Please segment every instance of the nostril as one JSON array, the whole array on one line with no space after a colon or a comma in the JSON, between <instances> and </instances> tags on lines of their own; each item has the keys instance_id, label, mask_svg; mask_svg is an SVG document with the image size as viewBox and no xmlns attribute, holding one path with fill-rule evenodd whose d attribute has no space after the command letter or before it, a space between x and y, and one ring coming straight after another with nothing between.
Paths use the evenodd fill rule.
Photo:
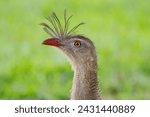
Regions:
<instances>
[{"instance_id":1,"label":"nostril","mask_svg":"<svg viewBox=\"0 0 150 117\"><path fill-rule=\"evenodd\" d=\"M59 43L59 41L57 40L54 41L57 43Z\"/></svg>"}]
</instances>

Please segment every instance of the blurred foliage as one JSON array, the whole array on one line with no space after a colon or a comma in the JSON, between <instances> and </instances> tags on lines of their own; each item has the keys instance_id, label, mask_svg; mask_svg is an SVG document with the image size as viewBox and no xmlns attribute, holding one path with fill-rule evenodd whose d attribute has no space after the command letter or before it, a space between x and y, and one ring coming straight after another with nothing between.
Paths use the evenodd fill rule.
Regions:
<instances>
[{"instance_id":1,"label":"blurred foliage","mask_svg":"<svg viewBox=\"0 0 150 117\"><path fill-rule=\"evenodd\" d=\"M99 66L99 75L101 94L104 99L150 99L150 25L150 0L92 0L92 2L87 2L87 0L21 0L1 0L0 3L0 99L69 99L72 84L73 72L65 57L59 52L59 50L53 47L44 46L41 44L43 40L49 37L42 29L42 28L39 24L45 20L44 17L49 15L54 10L60 18L63 16L64 9L67 9L68 14L74 14L71 25L74 25L82 21L83 21L87 24L79 28L81 29L77 32L85 35L94 41L97 49Z\"/></svg>"}]
</instances>

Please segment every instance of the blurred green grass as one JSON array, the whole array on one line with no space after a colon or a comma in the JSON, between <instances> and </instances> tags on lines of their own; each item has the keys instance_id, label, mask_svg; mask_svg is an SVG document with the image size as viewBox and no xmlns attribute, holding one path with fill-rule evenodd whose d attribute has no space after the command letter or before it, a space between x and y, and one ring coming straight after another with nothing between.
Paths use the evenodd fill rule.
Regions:
<instances>
[{"instance_id":1,"label":"blurred green grass","mask_svg":"<svg viewBox=\"0 0 150 117\"><path fill-rule=\"evenodd\" d=\"M55 48L44 46L40 43L49 36L44 32L39 24L45 20L44 17L49 15L53 11L55 11L61 19L64 9L67 9L68 14L74 14L72 21L72 26L82 21L83 21L87 24L79 28L79 33L83 34L93 40L97 48L99 68L99 75L101 94L104 99L150 99L150 48L149 50L150 42L150 6L149 8L150 0L93 0L92 2L88 2L85 0L80 1L74 0L45 0L41 1L33 0L32 1L28 0L25 1L21 0L1 0L0 3L0 99L69 99L72 82L73 74L71 67L64 56Z\"/></svg>"}]
</instances>

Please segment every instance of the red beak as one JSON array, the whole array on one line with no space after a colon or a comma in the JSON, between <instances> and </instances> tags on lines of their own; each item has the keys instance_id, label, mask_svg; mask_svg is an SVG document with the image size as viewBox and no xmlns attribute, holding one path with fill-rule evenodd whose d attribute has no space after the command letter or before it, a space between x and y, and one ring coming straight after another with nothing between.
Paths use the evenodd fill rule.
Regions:
<instances>
[{"instance_id":1,"label":"red beak","mask_svg":"<svg viewBox=\"0 0 150 117\"><path fill-rule=\"evenodd\" d=\"M47 45L58 47L62 46L57 40L56 38L48 38L50 39L46 39L45 42L44 40L42 44Z\"/></svg>"}]
</instances>

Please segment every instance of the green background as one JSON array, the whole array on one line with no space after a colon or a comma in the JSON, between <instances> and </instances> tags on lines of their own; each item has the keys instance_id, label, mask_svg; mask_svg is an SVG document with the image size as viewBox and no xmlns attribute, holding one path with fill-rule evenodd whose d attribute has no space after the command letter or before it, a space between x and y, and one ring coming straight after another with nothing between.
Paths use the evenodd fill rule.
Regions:
<instances>
[{"instance_id":1,"label":"green background","mask_svg":"<svg viewBox=\"0 0 150 117\"><path fill-rule=\"evenodd\" d=\"M38 25L42 22L46 21L44 17L49 15L53 11L55 11L59 18L62 20L64 9L67 9L68 14L73 14L74 16L71 21L71 26L75 25L82 21L87 24L78 29L78 33L83 34L90 38L95 44L97 51L98 57L99 71L100 91L103 99L150 99L150 5L150 0L94 0L90 1L86 0L1 0L0 3L0 99L69 99L72 85L73 72L69 63L61 52L57 48L45 46L41 44L43 40L50 37L42 30L42 26Z\"/></svg>"}]
</instances>

